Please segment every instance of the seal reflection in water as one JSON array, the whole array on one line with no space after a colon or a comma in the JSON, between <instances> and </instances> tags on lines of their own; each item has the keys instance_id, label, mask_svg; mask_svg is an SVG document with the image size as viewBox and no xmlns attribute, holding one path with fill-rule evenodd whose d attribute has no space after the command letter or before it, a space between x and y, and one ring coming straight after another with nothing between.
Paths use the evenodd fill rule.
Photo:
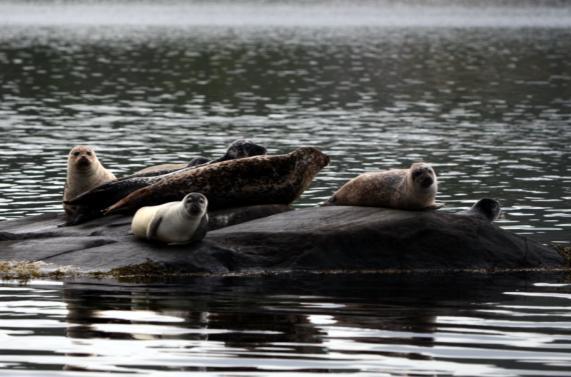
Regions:
<instances>
[{"instance_id":1,"label":"seal reflection in water","mask_svg":"<svg viewBox=\"0 0 571 377\"><path fill-rule=\"evenodd\" d=\"M184 244L203 239L207 231L208 221L207 208L208 202L206 197L199 193L190 193L184 197L182 201L171 202L156 206L141 207L133 217L131 228L134 235L140 238L159 241L170 244Z\"/></svg>"},{"instance_id":2,"label":"seal reflection in water","mask_svg":"<svg viewBox=\"0 0 571 377\"><path fill-rule=\"evenodd\" d=\"M348 182L335 192L332 197L323 205L347 205L381 207L410 210L420 210L440 207L435 202L435 197L437 190L437 178L435 172L429 164L420 162L412 164L409 169L395 169L379 172L371 172L362 174Z\"/></svg>"},{"instance_id":3,"label":"seal reflection in water","mask_svg":"<svg viewBox=\"0 0 571 377\"><path fill-rule=\"evenodd\" d=\"M77 196L107 182L117 179L111 172L104 168L98 159L92 147L80 145L72 148L68 156L67 165L67 175L64 189L63 202L68 201ZM64 203L64 210L69 220L76 215L77 207Z\"/></svg>"}]
</instances>

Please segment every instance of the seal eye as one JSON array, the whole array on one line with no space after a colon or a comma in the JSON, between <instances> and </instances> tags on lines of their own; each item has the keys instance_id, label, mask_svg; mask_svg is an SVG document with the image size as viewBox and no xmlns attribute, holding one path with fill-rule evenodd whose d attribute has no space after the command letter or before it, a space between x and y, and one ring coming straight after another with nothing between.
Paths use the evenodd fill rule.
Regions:
<instances>
[{"instance_id":1,"label":"seal eye","mask_svg":"<svg viewBox=\"0 0 571 377\"><path fill-rule=\"evenodd\" d=\"M88 151L87 154L88 156L92 156L92 152Z\"/></svg>"},{"instance_id":2,"label":"seal eye","mask_svg":"<svg viewBox=\"0 0 571 377\"><path fill-rule=\"evenodd\" d=\"M415 171L414 171L412 175L414 177L412 178L416 178L419 177L422 173L421 171L417 170Z\"/></svg>"},{"instance_id":3,"label":"seal eye","mask_svg":"<svg viewBox=\"0 0 571 377\"><path fill-rule=\"evenodd\" d=\"M80 152L74 152L73 155L74 156L76 157L80 155Z\"/></svg>"}]
</instances>

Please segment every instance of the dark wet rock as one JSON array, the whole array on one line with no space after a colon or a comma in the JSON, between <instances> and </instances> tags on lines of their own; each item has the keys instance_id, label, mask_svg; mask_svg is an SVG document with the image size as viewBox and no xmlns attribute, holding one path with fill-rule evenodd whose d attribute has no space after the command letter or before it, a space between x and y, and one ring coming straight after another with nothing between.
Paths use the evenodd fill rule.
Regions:
<instances>
[{"instance_id":1,"label":"dark wet rock","mask_svg":"<svg viewBox=\"0 0 571 377\"><path fill-rule=\"evenodd\" d=\"M0 234L17 236L0 238L0 261L17 261L44 262L50 269L67 267L76 272L110 273L120 275L156 275L178 273L261 273L291 271L425 271L558 269L566 267L566 259L554 249L539 244L527 238L517 236L478 216L431 211L417 212L364 207L326 207L295 210L249 221L253 218L287 210L288 206L256 206L210 214L214 227L201 242L182 246L169 246L139 241L129 234L130 218L117 215L98 219L79 226L58 228L63 219L61 215L44 215L0 223Z\"/></svg>"}]
</instances>

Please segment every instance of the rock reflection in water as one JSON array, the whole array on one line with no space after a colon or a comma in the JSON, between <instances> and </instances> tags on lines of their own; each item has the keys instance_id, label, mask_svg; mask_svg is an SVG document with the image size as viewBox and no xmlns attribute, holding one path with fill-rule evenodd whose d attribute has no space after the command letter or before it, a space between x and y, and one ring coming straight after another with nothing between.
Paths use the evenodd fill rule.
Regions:
<instances>
[{"instance_id":1,"label":"rock reflection in water","mask_svg":"<svg viewBox=\"0 0 571 377\"><path fill-rule=\"evenodd\" d=\"M183 343L187 359L177 370L202 370L194 363L203 364L202 352L231 355L247 359L248 370L257 370L257 364L252 358L276 357L280 360L306 358L318 365L325 360L338 357L353 359L365 356L432 361L436 356L431 352L418 352L424 348L442 347L438 318L452 318L459 315L477 315L478 304L474 309L468 302L517 302L505 296L504 291L528 288L525 277L475 275L442 277L436 276L322 276L302 275L293 280L286 278L218 278L194 279L181 285L158 286L136 285L105 285L86 283L65 284L65 301L69 310L67 336L82 339L119 339L137 341L163 340L162 352L175 352ZM344 372L362 370L350 365L337 369ZM509 362L498 360L497 368L512 368ZM458 347L472 347L468 339ZM211 365L203 370L216 370L220 366ZM465 326L459 324L457 329L461 334ZM149 368L158 368L162 366L144 364ZM295 362L288 367L295 369Z\"/></svg>"}]
</instances>

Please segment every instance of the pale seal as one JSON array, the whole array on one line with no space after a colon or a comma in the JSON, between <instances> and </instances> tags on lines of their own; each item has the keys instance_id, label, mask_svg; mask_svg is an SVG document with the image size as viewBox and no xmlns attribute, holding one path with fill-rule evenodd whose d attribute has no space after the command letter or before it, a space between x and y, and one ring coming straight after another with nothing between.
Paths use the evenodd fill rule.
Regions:
<instances>
[{"instance_id":1,"label":"pale seal","mask_svg":"<svg viewBox=\"0 0 571 377\"><path fill-rule=\"evenodd\" d=\"M67 165L67 174L63 197L65 213L70 221L77 213L77 207L64 203L79 195L105 183L117 179L111 172L104 168L98 159L94 150L88 146L80 145L72 148L68 156Z\"/></svg>"},{"instance_id":2,"label":"pale seal","mask_svg":"<svg viewBox=\"0 0 571 377\"><path fill-rule=\"evenodd\" d=\"M289 204L299 197L309 186L318 172L329 163L329 157L314 147L302 147L288 154L271 156L265 155L225 161L214 164L201 166L183 173L168 176L153 184L133 192L117 202L106 210L106 214L118 212L132 212L144 206L155 205L171 201L179 200L190 192L199 192L207 196L211 210L215 209L263 204Z\"/></svg>"},{"instance_id":3,"label":"pale seal","mask_svg":"<svg viewBox=\"0 0 571 377\"><path fill-rule=\"evenodd\" d=\"M429 164L420 162L412 164L409 169L394 169L386 171L364 173L351 180L338 189L324 205L344 205L382 207L410 210L419 210L440 207L435 202L435 197L437 190L437 178L435 172Z\"/></svg>"},{"instance_id":4,"label":"pale seal","mask_svg":"<svg viewBox=\"0 0 571 377\"><path fill-rule=\"evenodd\" d=\"M132 220L131 228L132 232L136 237L171 244L184 244L203 239L206 234L208 226L208 219L207 210L208 202L205 196L199 193L190 193L184 197L182 201L175 201L156 206L142 207L137 211Z\"/></svg>"},{"instance_id":5,"label":"pale seal","mask_svg":"<svg viewBox=\"0 0 571 377\"><path fill-rule=\"evenodd\" d=\"M501 212L501 206L499 202L493 199L487 198L483 198L477 202L468 210L459 213L462 214L469 215L479 217L490 222L492 222L500 216Z\"/></svg>"}]
</instances>

